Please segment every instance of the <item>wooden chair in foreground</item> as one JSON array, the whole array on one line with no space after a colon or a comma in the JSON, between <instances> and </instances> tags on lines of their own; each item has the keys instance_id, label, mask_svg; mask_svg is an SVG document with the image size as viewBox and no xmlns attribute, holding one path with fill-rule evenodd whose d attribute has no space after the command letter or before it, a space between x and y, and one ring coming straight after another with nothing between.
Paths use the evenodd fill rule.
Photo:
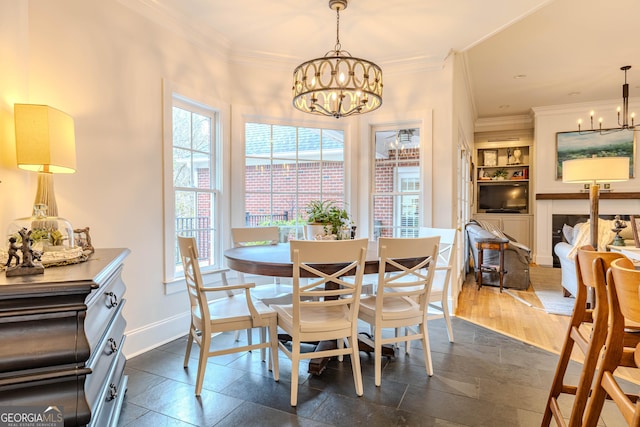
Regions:
<instances>
[{"instance_id":1,"label":"wooden chair in foreground","mask_svg":"<svg viewBox=\"0 0 640 427\"><path fill-rule=\"evenodd\" d=\"M447 329L449 341L454 343L454 338L449 309L449 291L453 277L453 270L454 256L456 252L456 229L431 228L421 227L419 231L419 236L424 237L439 236L440 238L437 261L429 300L429 308L437 311L437 313L429 313L428 320L444 317Z\"/></svg>"},{"instance_id":2,"label":"wooden chair in foreground","mask_svg":"<svg viewBox=\"0 0 640 427\"><path fill-rule=\"evenodd\" d=\"M542 422L542 427L549 426L552 416L558 426L581 427L583 417L593 380L600 353L607 337L609 310L606 283L606 272L612 261L621 257L620 253L595 251L592 246L583 246L578 249L576 260L577 290L574 309L567 332L550 391ZM583 368L577 386L565 383L565 375L575 344L584 356ZM569 394L575 396L570 414L563 414L558 403L558 399L561 394ZM592 288L595 293L595 309L587 309L588 288ZM568 415L569 423L564 422Z\"/></svg>"},{"instance_id":3,"label":"wooden chair in foreground","mask_svg":"<svg viewBox=\"0 0 640 427\"><path fill-rule=\"evenodd\" d=\"M408 238L382 238L378 240L380 262L376 295L362 297L360 307L359 318L373 326L374 341L375 386L381 386L381 371L382 345L405 341L405 351L408 349L412 340L421 340L426 371L429 376L433 376L433 371L427 325L427 313L430 291L435 269L440 237ZM398 330L403 328L406 332L404 336L383 337L382 333L385 328ZM399 259L417 258L417 263L409 268L397 262ZM390 267L398 271L387 274Z\"/></svg>"},{"instance_id":4,"label":"wooden chair in foreground","mask_svg":"<svg viewBox=\"0 0 640 427\"><path fill-rule=\"evenodd\" d=\"M291 374L291 391L290 400L291 406L297 406L299 368L300 360L305 359L350 355L356 394L362 397L363 389L358 343L357 322L363 274L368 242L366 238L353 240L317 241L294 240L290 243L293 266L293 297L292 304L271 306L278 314L278 326L291 336L291 350L283 343L279 343L281 351L292 361ZM315 351L302 353L300 348L303 342L336 341L337 348L328 349L318 346ZM355 275L353 280L343 280L344 275ZM348 347L343 347L346 339Z\"/></svg>"},{"instance_id":5,"label":"wooden chair in foreground","mask_svg":"<svg viewBox=\"0 0 640 427\"><path fill-rule=\"evenodd\" d=\"M198 261L197 247L195 238L178 236L179 248L183 264L191 310L191 322L183 366L187 369L193 340L197 342L200 347L195 395L199 396L202 390L207 361L209 357L260 349L269 348L269 369L273 372L274 380L279 381L279 370L277 352L277 313L261 302L252 300L250 291L255 285L251 283L232 285L227 284L225 270L220 270L223 286L204 287ZM254 328L261 328L261 343L214 350L211 350L211 339L213 334ZM224 296L211 301L207 301L207 293L214 292ZM234 295L234 290L244 290L244 294ZM265 340L266 328L269 333L269 341Z\"/></svg>"},{"instance_id":6,"label":"wooden chair in foreground","mask_svg":"<svg viewBox=\"0 0 640 427\"><path fill-rule=\"evenodd\" d=\"M592 395L587 406L584 425L588 427L596 426L606 397L610 397L615 403L629 426L640 427L640 405L637 395L625 394L613 374L618 366L632 367L636 369L640 367L640 344L625 343L625 321L640 322L640 270L635 270L633 263L628 259L622 258L612 262L607 276L611 316L611 324L602 361Z\"/></svg>"}]
</instances>

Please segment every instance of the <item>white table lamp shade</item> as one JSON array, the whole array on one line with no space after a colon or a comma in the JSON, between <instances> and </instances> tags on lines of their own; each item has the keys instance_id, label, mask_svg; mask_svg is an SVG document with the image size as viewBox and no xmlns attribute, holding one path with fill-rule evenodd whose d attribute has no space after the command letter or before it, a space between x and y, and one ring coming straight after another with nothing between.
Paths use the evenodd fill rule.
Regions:
<instances>
[{"instance_id":1,"label":"white table lamp shade","mask_svg":"<svg viewBox=\"0 0 640 427\"><path fill-rule=\"evenodd\" d=\"M593 157L591 158L584 158L564 161L562 169L563 182L574 183L594 183L624 181L629 179L629 157Z\"/></svg>"},{"instance_id":2,"label":"white table lamp shade","mask_svg":"<svg viewBox=\"0 0 640 427\"><path fill-rule=\"evenodd\" d=\"M45 205L47 216L58 216L57 204L53 186L53 173L74 173L76 168L76 157L74 123L72 117L63 112L46 105L20 104L14 105L17 165L20 169L38 172L37 190L34 205L34 215L38 205Z\"/></svg>"},{"instance_id":3,"label":"white table lamp shade","mask_svg":"<svg viewBox=\"0 0 640 427\"><path fill-rule=\"evenodd\" d=\"M599 191L601 183L621 181L627 181L630 175L629 170L629 157L592 157L590 158L575 159L563 162L563 182L572 183L589 183L590 215L590 237L591 245L598 250L606 250L598 245Z\"/></svg>"},{"instance_id":4,"label":"white table lamp shade","mask_svg":"<svg viewBox=\"0 0 640 427\"><path fill-rule=\"evenodd\" d=\"M19 168L32 171L56 173L75 173L76 163L75 136L73 118L64 112L45 105L15 104L14 108L15 118L16 145L17 163Z\"/></svg>"}]
</instances>

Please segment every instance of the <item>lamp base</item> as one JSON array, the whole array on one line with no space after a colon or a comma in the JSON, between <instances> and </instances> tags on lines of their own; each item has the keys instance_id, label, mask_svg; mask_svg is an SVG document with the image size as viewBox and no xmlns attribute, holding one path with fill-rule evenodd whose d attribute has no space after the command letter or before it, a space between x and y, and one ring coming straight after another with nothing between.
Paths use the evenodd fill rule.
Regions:
<instances>
[{"instance_id":1,"label":"lamp base","mask_svg":"<svg viewBox=\"0 0 640 427\"><path fill-rule=\"evenodd\" d=\"M53 217L58 217L58 212L57 205L54 191L53 174L48 172L39 172L38 175L36 196L35 197L34 206L41 205L46 205L45 215ZM35 209L33 214L36 214Z\"/></svg>"}]
</instances>

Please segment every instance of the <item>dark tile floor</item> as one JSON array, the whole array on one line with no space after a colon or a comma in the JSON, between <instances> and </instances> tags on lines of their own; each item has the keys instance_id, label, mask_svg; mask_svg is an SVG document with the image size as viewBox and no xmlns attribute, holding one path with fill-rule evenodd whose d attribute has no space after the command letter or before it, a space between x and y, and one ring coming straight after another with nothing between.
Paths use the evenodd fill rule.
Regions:
<instances>
[{"instance_id":1,"label":"dark tile floor","mask_svg":"<svg viewBox=\"0 0 640 427\"><path fill-rule=\"evenodd\" d=\"M291 364L285 356L280 357L280 382L275 382L258 352L233 354L209 359L202 395L198 398L193 395L197 365L197 346L193 351L189 369L184 369L182 364L186 340L182 338L129 360L126 368L129 384L119 426L342 426L365 425L369 427L386 426L539 426L558 356L460 319L454 318L455 343L449 343L442 319L431 321L429 325L434 368L434 375L429 378L426 374L419 343L415 343L409 356L402 351L395 358L383 360L382 386L378 388L373 383L373 357L361 352L364 396L356 397L349 362L332 360L320 377L306 374L306 363L301 365L298 405L295 409L289 405ZM624 424L612 403L608 401L603 412L601 425L611 427ZM213 341L233 342L233 334L222 334ZM577 382L580 365L573 362L569 369ZM560 402L566 407L571 401L567 398Z\"/></svg>"}]
</instances>

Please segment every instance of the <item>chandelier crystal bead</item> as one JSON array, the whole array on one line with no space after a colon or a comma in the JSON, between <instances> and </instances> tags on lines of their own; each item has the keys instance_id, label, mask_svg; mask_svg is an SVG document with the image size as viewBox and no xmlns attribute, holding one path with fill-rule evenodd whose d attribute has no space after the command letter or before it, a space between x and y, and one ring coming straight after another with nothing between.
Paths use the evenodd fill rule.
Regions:
<instances>
[{"instance_id":1,"label":"chandelier crystal bead","mask_svg":"<svg viewBox=\"0 0 640 427\"><path fill-rule=\"evenodd\" d=\"M382 103L382 69L374 63L368 60L354 57L348 52L341 49L339 34L339 24L340 10L344 10L347 6L347 0L329 0L329 8L336 10L337 20L336 43L334 49L326 53L324 57L313 59L300 64L293 72L293 106L300 111L308 113L329 116L337 118L370 112L380 107Z\"/></svg>"}]
</instances>

